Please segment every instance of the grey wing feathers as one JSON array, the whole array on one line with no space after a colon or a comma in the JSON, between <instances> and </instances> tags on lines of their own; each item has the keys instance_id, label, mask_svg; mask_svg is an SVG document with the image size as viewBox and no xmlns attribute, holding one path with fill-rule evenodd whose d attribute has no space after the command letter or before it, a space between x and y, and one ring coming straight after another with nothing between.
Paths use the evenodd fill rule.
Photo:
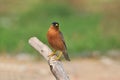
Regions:
<instances>
[{"instance_id":1,"label":"grey wing feathers","mask_svg":"<svg viewBox=\"0 0 120 80\"><path fill-rule=\"evenodd\" d=\"M70 61L70 59L67 52L66 49L67 51L67 47L65 43L64 38L62 32L60 32L62 40L64 44L66 50L64 52L63 50L63 54L66 60Z\"/></svg>"},{"instance_id":2,"label":"grey wing feathers","mask_svg":"<svg viewBox=\"0 0 120 80\"><path fill-rule=\"evenodd\" d=\"M67 47L65 43L64 38L62 32L60 32L61 37L66 49L67 51Z\"/></svg>"}]
</instances>

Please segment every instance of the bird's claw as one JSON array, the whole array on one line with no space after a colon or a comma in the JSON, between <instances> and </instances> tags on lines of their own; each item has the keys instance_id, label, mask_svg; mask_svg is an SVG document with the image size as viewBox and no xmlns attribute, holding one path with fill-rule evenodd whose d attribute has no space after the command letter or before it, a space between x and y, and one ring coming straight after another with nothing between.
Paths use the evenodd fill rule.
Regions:
<instances>
[{"instance_id":1,"label":"bird's claw","mask_svg":"<svg viewBox=\"0 0 120 80\"><path fill-rule=\"evenodd\" d=\"M55 60L60 61L60 58L58 57L56 57Z\"/></svg>"},{"instance_id":2,"label":"bird's claw","mask_svg":"<svg viewBox=\"0 0 120 80\"><path fill-rule=\"evenodd\" d=\"M50 58L55 55L56 51L54 51L49 55L47 56Z\"/></svg>"},{"instance_id":3,"label":"bird's claw","mask_svg":"<svg viewBox=\"0 0 120 80\"><path fill-rule=\"evenodd\" d=\"M51 54L47 56L49 57L50 58L56 54Z\"/></svg>"}]
</instances>

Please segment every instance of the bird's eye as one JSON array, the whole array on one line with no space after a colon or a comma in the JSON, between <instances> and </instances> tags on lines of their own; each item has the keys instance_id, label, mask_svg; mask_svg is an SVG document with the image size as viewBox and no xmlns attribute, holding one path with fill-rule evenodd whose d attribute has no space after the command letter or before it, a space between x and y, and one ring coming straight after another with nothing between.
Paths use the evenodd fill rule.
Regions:
<instances>
[{"instance_id":1,"label":"bird's eye","mask_svg":"<svg viewBox=\"0 0 120 80\"><path fill-rule=\"evenodd\" d=\"M55 24L55 26L60 26L57 24Z\"/></svg>"}]
</instances>

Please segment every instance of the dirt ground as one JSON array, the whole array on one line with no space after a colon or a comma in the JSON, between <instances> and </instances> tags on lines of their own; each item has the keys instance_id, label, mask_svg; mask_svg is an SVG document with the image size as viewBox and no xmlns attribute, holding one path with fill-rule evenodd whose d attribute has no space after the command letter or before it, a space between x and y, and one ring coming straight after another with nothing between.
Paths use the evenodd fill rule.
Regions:
<instances>
[{"instance_id":1,"label":"dirt ground","mask_svg":"<svg viewBox=\"0 0 120 80\"><path fill-rule=\"evenodd\" d=\"M70 78L70 80L120 80L120 63L109 58L104 57L100 59L75 59L70 62L64 61L62 61L64 67ZM55 80L55 79L49 69L49 67L46 61L30 61L11 59L6 59L0 58L0 80Z\"/></svg>"}]
</instances>

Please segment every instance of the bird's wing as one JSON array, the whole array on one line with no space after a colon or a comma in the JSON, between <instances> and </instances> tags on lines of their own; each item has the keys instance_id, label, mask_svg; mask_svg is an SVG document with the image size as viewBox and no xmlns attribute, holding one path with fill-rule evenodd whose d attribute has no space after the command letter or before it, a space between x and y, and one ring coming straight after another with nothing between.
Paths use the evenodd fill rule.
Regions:
<instances>
[{"instance_id":1,"label":"bird's wing","mask_svg":"<svg viewBox=\"0 0 120 80\"><path fill-rule=\"evenodd\" d=\"M62 32L60 32L60 36L66 49L67 49L67 46L66 46L64 38Z\"/></svg>"},{"instance_id":2,"label":"bird's wing","mask_svg":"<svg viewBox=\"0 0 120 80\"><path fill-rule=\"evenodd\" d=\"M63 54L66 60L70 61L70 59L67 52L66 49L67 51L67 47L65 43L64 38L62 32L60 32L61 38L66 50L64 52L63 50Z\"/></svg>"}]
</instances>

